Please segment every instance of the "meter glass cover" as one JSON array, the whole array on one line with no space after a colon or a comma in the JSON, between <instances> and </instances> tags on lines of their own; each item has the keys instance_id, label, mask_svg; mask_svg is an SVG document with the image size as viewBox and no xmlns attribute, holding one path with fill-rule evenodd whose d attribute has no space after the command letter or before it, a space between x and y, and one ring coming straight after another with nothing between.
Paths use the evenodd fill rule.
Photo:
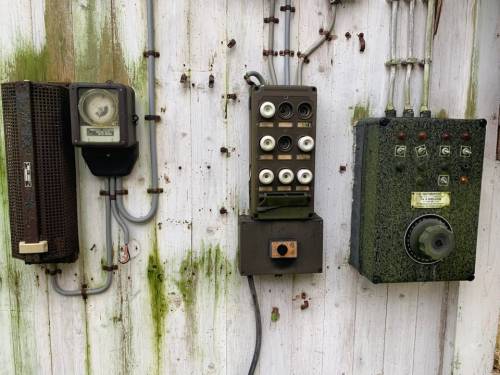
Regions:
<instances>
[{"instance_id":1,"label":"meter glass cover","mask_svg":"<svg viewBox=\"0 0 500 375\"><path fill-rule=\"evenodd\" d=\"M95 89L91 89L82 94L79 100L78 108L81 118L88 124L96 126L117 126L118 104L117 94L115 90Z\"/></svg>"}]
</instances>

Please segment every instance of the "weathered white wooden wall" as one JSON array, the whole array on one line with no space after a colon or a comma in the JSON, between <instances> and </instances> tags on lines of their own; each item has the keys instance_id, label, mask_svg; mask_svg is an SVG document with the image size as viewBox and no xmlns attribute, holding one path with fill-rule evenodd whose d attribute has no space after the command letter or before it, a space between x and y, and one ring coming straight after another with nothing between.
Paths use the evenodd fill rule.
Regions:
<instances>
[{"instance_id":1,"label":"weathered white wooden wall","mask_svg":"<svg viewBox=\"0 0 500 375\"><path fill-rule=\"evenodd\" d=\"M248 68L267 73L262 51L268 33L261 20L269 14L267 0L176 0L157 1L155 26L160 57L157 72L157 103L163 120L158 126L160 185L165 189L155 223L133 227L132 262L119 268L111 291L85 300L58 296L51 288L42 267L24 265L10 256L3 139L0 148L0 374L246 374L254 343L254 319L246 280L239 276L237 266L237 215L248 207L248 160L247 87L241 77ZM263 341L259 374L408 375L487 374L492 367L495 327L500 301L500 167L494 160L500 98L499 45L500 2L496 0L445 0L435 41L431 102L434 115L455 117L484 117L489 121L482 194L476 279L473 283L426 283L376 286L359 276L348 264L353 153L353 126L358 118L383 115L388 77L384 61L388 58L389 4L382 0L356 0L339 7L334 39L305 66L305 83L318 87L319 99L316 184L316 206L325 223L325 272L320 275L256 277L263 318ZM110 79L131 84L136 90L141 118L145 102L145 65L142 57L145 41L145 2L141 0L0 0L0 79L103 81ZM103 273L100 269L104 240L103 201L97 193L104 183L91 175L80 159L79 172L80 261L63 267L64 286L97 285ZM327 25L327 0L294 0L297 11L293 16L293 49L300 50L316 38L319 27ZM145 125L138 126L142 155L126 185L131 193L126 202L137 213L146 211L149 174ZM401 1L399 56L405 57L407 2ZM416 51L422 57L424 5L418 0ZM421 72L419 68L413 78L415 111L419 105ZM397 107L402 111L402 72L397 74ZM276 49L283 49L282 22L277 27ZM367 50L360 54L357 33L364 32ZM120 231L114 227L114 247L122 243ZM310 308L301 310L301 294L305 292ZM272 308L279 308L279 320L271 321ZM185 86L179 82L182 72L191 78ZM207 87L210 73L215 76L215 88ZM222 99L228 93L237 93L237 101ZM238 42L233 49L225 47L232 37ZM230 148L229 156L219 153L221 145ZM276 57L276 65L281 76L282 57ZM347 165L346 173L339 173L339 165Z\"/></svg>"}]
</instances>

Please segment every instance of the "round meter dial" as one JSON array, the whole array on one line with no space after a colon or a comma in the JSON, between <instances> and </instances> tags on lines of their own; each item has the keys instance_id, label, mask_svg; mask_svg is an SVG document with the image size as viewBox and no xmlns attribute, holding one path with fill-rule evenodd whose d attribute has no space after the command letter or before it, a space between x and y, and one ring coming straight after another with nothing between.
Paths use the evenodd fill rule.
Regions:
<instances>
[{"instance_id":1,"label":"round meter dial","mask_svg":"<svg viewBox=\"0 0 500 375\"><path fill-rule=\"evenodd\" d=\"M118 105L116 96L111 91L102 89L91 89L82 95L79 101L78 108L80 115L85 122L95 125L111 125L116 121L118 113Z\"/></svg>"}]
</instances>

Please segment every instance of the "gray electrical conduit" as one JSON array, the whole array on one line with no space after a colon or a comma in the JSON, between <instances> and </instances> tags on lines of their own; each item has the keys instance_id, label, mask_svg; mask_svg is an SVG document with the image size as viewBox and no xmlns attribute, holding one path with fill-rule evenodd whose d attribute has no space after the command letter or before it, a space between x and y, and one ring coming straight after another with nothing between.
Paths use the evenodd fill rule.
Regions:
<instances>
[{"instance_id":1,"label":"gray electrical conduit","mask_svg":"<svg viewBox=\"0 0 500 375\"><path fill-rule=\"evenodd\" d=\"M426 31L425 34L425 51L424 64L423 87L422 103L420 109L420 117L430 117L429 101L430 79L430 67L432 56L432 49L434 28L435 6L435 0L428 0L427 5Z\"/></svg>"},{"instance_id":2,"label":"gray electrical conduit","mask_svg":"<svg viewBox=\"0 0 500 375\"><path fill-rule=\"evenodd\" d=\"M135 223L146 223L154 217L158 209L159 197L159 193L153 193L152 196L150 209L143 217L137 217L128 212L124 204L122 194L116 197L117 208L121 216L128 221ZM149 121L149 137L150 155L151 177L151 189L158 189L158 173L156 125L154 121ZM155 56L149 53L147 63L148 85L149 109L149 114L154 116L156 107L155 98ZM154 51L154 17L153 0L147 0L147 51ZM121 178L117 178L116 187L119 190L123 190Z\"/></svg>"},{"instance_id":3,"label":"gray electrical conduit","mask_svg":"<svg viewBox=\"0 0 500 375\"><path fill-rule=\"evenodd\" d=\"M117 195L116 192L116 181L115 179L111 179L111 183L110 192L116 198L111 200L111 211L114 218L117 223L122 230L123 232L125 245L128 245L130 236L129 235L129 230L127 226L127 224L123 219L120 214L117 207L116 200Z\"/></svg>"},{"instance_id":4,"label":"gray electrical conduit","mask_svg":"<svg viewBox=\"0 0 500 375\"><path fill-rule=\"evenodd\" d=\"M256 78L259 83L259 85L265 85L266 83L266 82L264 78L259 72L255 71L249 71L245 73L244 79L250 84L254 82L249 79L252 77Z\"/></svg>"},{"instance_id":5,"label":"gray electrical conduit","mask_svg":"<svg viewBox=\"0 0 500 375\"><path fill-rule=\"evenodd\" d=\"M67 290L62 288L58 283L57 272L52 272L52 286L56 292L64 296L84 296L100 294L108 290L112 283L113 273L111 269L113 266L113 251L111 233L111 198L108 194L105 201L105 217L106 225L105 223L106 249L106 265L110 270L105 271L106 273L106 277L104 282L101 286L94 288L85 288L73 290ZM107 186L108 192L112 193L110 189L111 185L109 178L108 181Z\"/></svg>"},{"instance_id":6,"label":"gray electrical conduit","mask_svg":"<svg viewBox=\"0 0 500 375\"><path fill-rule=\"evenodd\" d=\"M413 55L414 31L414 14L415 0L409 0L408 27L408 34L406 70L405 87L404 86L405 97L404 116L413 117L413 112L411 100L411 77L413 65L416 61Z\"/></svg>"},{"instance_id":7,"label":"gray electrical conduit","mask_svg":"<svg viewBox=\"0 0 500 375\"><path fill-rule=\"evenodd\" d=\"M290 9L291 5L291 0L285 0L285 6L288 7L285 13L285 36L284 47L285 51L284 60L284 85L290 85L290 45L291 33L290 29L291 25L291 13ZM285 52L288 51L288 53Z\"/></svg>"},{"instance_id":8,"label":"gray electrical conduit","mask_svg":"<svg viewBox=\"0 0 500 375\"><path fill-rule=\"evenodd\" d=\"M273 53L274 45L274 21L271 19L274 19L275 15L276 0L270 0L270 13L269 17L270 19L269 26L268 47L269 53L267 57L268 61L268 65L270 76L270 80L271 84L277 84L277 78L275 69L274 64L274 57Z\"/></svg>"},{"instance_id":9,"label":"gray electrical conduit","mask_svg":"<svg viewBox=\"0 0 500 375\"><path fill-rule=\"evenodd\" d=\"M333 31L335 23L336 15L336 7L337 1L328 0L329 3L332 9L332 17L331 22L326 31L325 35L324 35L308 48L305 52L301 54L298 64L296 74L296 85L302 85L302 75L303 67L305 60L309 57L320 47L328 40L329 36Z\"/></svg>"},{"instance_id":10,"label":"gray electrical conduit","mask_svg":"<svg viewBox=\"0 0 500 375\"><path fill-rule=\"evenodd\" d=\"M399 0L392 0L390 35L390 59L389 63L390 67L389 86L388 93L386 110L386 114L395 115L394 100L394 90L396 71L396 44L397 26L397 22L398 8Z\"/></svg>"}]
</instances>

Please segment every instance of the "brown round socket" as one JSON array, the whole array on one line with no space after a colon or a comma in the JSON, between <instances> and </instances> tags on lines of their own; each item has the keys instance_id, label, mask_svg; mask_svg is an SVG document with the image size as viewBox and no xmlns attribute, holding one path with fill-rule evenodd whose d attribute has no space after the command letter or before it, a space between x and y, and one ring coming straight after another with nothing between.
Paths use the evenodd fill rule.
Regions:
<instances>
[{"instance_id":1,"label":"brown round socket","mask_svg":"<svg viewBox=\"0 0 500 375\"><path fill-rule=\"evenodd\" d=\"M461 176L459 180L462 185L468 184L469 180L469 177L464 175L465 176Z\"/></svg>"},{"instance_id":2,"label":"brown round socket","mask_svg":"<svg viewBox=\"0 0 500 375\"><path fill-rule=\"evenodd\" d=\"M428 135L425 131L421 131L420 133L419 131L418 138L419 140L424 141L428 139Z\"/></svg>"}]
</instances>

